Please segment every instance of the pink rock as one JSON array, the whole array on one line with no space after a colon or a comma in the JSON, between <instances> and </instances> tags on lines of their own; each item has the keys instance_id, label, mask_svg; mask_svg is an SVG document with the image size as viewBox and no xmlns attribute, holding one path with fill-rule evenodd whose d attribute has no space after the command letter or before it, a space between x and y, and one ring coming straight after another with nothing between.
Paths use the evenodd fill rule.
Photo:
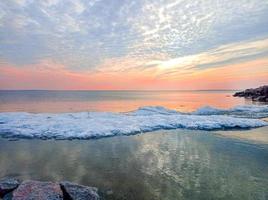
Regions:
<instances>
[{"instance_id":1,"label":"pink rock","mask_svg":"<svg viewBox=\"0 0 268 200\"><path fill-rule=\"evenodd\" d=\"M25 181L20 184L20 185L13 193L13 200L61 200L63 199L63 195L59 184L54 183L50 182L29 181Z\"/></svg>"}]
</instances>

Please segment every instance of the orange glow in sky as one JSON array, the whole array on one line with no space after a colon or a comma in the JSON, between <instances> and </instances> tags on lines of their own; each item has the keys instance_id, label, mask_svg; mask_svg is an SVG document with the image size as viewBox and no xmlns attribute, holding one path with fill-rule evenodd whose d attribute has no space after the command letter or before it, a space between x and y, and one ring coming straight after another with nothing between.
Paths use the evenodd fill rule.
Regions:
<instances>
[{"instance_id":1,"label":"orange glow in sky","mask_svg":"<svg viewBox=\"0 0 268 200\"><path fill-rule=\"evenodd\" d=\"M80 90L164 90L168 89L179 90L191 90L214 89L238 89L267 84L268 78L268 58L263 58L251 61L246 61L236 64L229 64L219 67L198 71L199 70L192 71L188 74L180 74L180 70L176 71L172 74L160 76L158 71L145 71L141 72L137 71L127 72L106 72L84 73L74 72L64 69L63 66L59 66L48 62L45 66L41 64L38 66L29 66L25 68L19 68L9 65L0 68L1 79L0 80L0 89L33 89Z\"/></svg>"}]
</instances>

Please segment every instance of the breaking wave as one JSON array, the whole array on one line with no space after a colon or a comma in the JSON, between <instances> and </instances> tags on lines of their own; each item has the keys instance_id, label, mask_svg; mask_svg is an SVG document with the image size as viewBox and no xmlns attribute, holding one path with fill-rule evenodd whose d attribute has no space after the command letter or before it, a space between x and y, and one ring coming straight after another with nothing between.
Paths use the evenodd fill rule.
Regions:
<instances>
[{"instance_id":1,"label":"breaking wave","mask_svg":"<svg viewBox=\"0 0 268 200\"><path fill-rule=\"evenodd\" d=\"M152 107L143 107L131 112L123 113L99 112L60 113L56 114L44 113L37 114L21 112L0 113L0 136L6 138L21 138L56 139L88 139L112 136L121 135L129 135L164 129L176 129L181 128L185 129L206 130L216 130L243 129L254 128L268 125L268 123L258 118L264 117L268 117L268 106L238 106L227 110L208 107L203 107L192 113L183 113L173 110L167 109L163 107Z\"/></svg>"}]
</instances>

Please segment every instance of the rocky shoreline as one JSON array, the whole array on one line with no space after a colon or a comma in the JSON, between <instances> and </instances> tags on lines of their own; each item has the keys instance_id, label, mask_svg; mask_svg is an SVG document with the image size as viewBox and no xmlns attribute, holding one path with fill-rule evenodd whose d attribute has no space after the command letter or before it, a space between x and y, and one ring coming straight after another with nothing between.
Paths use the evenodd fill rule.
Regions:
<instances>
[{"instance_id":1,"label":"rocky shoreline","mask_svg":"<svg viewBox=\"0 0 268 200\"><path fill-rule=\"evenodd\" d=\"M239 92L237 92L232 96L237 97L243 97L252 99L252 101L267 102L268 102L268 85L264 85L266 86L263 86L256 88L247 89L243 91Z\"/></svg>"},{"instance_id":2,"label":"rocky shoreline","mask_svg":"<svg viewBox=\"0 0 268 200\"><path fill-rule=\"evenodd\" d=\"M94 187L89 187L65 181L57 183L51 182L45 182L29 180L23 181L13 178L4 178L0 180L0 199L7 200L99 200L100 198L98 194L98 189Z\"/></svg>"}]
</instances>

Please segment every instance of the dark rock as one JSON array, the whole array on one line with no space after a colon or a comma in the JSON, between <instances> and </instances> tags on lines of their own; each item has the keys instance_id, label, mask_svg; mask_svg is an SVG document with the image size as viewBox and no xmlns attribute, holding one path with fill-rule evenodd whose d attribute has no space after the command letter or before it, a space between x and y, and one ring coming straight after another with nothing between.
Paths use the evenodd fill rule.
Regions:
<instances>
[{"instance_id":1,"label":"dark rock","mask_svg":"<svg viewBox=\"0 0 268 200\"><path fill-rule=\"evenodd\" d=\"M63 198L63 194L59 184L54 183L50 182L29 181L28 181L23 181L19 186L13 193L13 200L62 200Z\"/></svg>"},{"instance_id":2,"label":"dark rock","mask_svg":"<svg viewBox=\"0 0 268 200\"><path fill-rule=\"evenodd\" d=\"M5 179L1 179L0 182L0 198L1 198L5 197L3 196L10 192L17 188L19 186L20 182L18 179L10 178L3 178Z\"/></svg>"},{"instance_id":3,"label":"dark rock","mask_svg":"<svg viewBox=\"0 0 268 200\"><path fill-rule=\"evenodd\" d=\"M268 85L264 86L262 86L258 88L252 89L253 88L249 89L244 90L246 91L237 92L232 96L236 97L240 97L251 98L253 101L268 102Z\"/></svg>"},{"instance_id":4,"label":"dark rock","mask_svg":"<svg viewBox=\"0 0 268 200\"><path fill-rule=\"evenodd\" d=\"M60 182L61 187L64 194L64 199L71 200L98 200L100 199L98 194L97 192L97 188L84 186L76 184L70 182L64 181L65 182Z\"/></svg>"},{"instance_id":5,"label":"dark rock","mask_svg":"<svg viewBox=\"0 0 268 200\"><path fill-rule=\"evenodd\" d=\"M7 194L3 197L3 200L12 200L13 196L12 192L11 192Z\"/></svg>"},{"instance_id":6,"label":"dark rock","mask_svg":"<svg viewBox=\"0 0 268 200\"><path fill-rule=\"evenodd\" d=\"M266 101L266 97L264 96L261 96L253 98L254 101L258 101L265 102Z\"/></svg>"},{"instance_id":7,"label":"dark rock","mask_svg":"<svg viewBox=\"0 0 268 200\"><path fill-rule=\"evenodd\" d=\"M244 97L245 96L244 92L237 92L232 96L239 97Z\"/></svg>"}]
</instances>

